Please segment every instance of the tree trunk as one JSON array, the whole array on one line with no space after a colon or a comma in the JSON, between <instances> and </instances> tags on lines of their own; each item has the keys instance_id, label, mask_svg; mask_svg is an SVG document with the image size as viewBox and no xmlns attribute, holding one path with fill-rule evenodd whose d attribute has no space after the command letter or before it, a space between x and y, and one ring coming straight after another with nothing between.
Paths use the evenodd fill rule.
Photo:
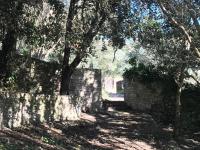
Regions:
<instances>
[{"instance_id":1,"label":"tree trunk","mask_svg":"<svg viewBox=\"0 0 200 150\"><path fill-rule=\"evenodd\" d=\"M88 52L86 51L89 46L90 46L95 35L97 35L98 32L101 26L102 26L106 19L106 14L102 12L100 19L97 14L99 13L96 13L95 17L91 22L90 27L87 32L83 34L83 40L81 44L81 47L77 48L77 51L75 55L76 56L74 60L70 64L69 59L71 54L72 46L73 42L70 42L69 39L71 38L68 38L74 34L73 29L73 20L76 15L77 15L78 11L77 12L78 8L77 5L79 1L77 0L71 0L70 2L69 11L66 24L65 43L64 57L63 61L62 74L61 81L60 94L63 95L69 95L70 82L71 78L72 75L76 68L80 63L83 58L86 57ZM99 10L99 5L96 5L96 8L98 12Z\"/></svg>"},{"instance_id":2,"label":"tree trunk","mask_svg":"<svg viewBox=\"0 0 200 150\"><path fill-rule=\"evenodd\" d=\"M0 58L1 59L0 62L0 79L1 79L8 75L9 74L9 70L8 69L7 64L12 55L12 52L15 52L16 48L16 44L17 40L16 36L15 31L7 31L7 32L4 39L3 38L2 45L2 50Z\"/></svg>"},{"instance_id":3,"label":"tree trunk","mask_svg":"<svg viewBox=\"0 0 200 150\"><path fill-rule=\"evenodd\" d=\"M60 95L69 95L70 87L71 77L73 73L81 61L82 60L79 54L77 54L77 55L71 64L69 64L69 56L71 56L67 54L69 53L65 53L64 57L64 61L63 65L64 63L63 67L64 66L62 70L61 83L60 91Z\"/></svg>"},{"instance_id":4,"label":"tree trunk","mask_svg":"<svg viewBox=\"0 0 200 150\"><path fill-rule=\"evenodd\" d=\"M175 112L175 119L174 134L174 138L177 139L180 137L181 121L181 96L183 84L184 78L184 68L183 66L180 70L178 78L177 86L176 95Z\"/></svg>"},{"instance_id":5,"label":"tree trunk","mask_svg":"<svg viewBox=\"0 0 200 150\"><path fill-rule=\"evenodd\" d=\"M63 63L61 78L61 84L60 91L60 95L69 95L70 82L73 71L72 67L70 67L70 62L69 62L71 51L70 45L68 39L69 36L71 36L72 30L72 26L73 26L72 22L74 17L76 13L76 9L75 6L77 2L77 0L71 0L70 3L69 7L69 11L66 24L65 42L64 54Z\"/></svg>"},{"instance_id":6,"label":"tree trunk","mask_svg":"<svg viewBox=\"0 0 200 150\"><path fill-rule=\"evenodd\" d=\"M181 98L182 87L178 86L177 88L176 95L176 105L175 120L174 135L175 138L178 138L180 134L180 132L181 122L180 124L181 120L180 118L181 116L181 100L180 96Z\"/></svg>"},{"instance_id":7,"label":"tree trunk","mask_svg":"<svg viewBox=\"0 0 200 150\"><path fill-rule=\"evenodd\" d=\"M69 66L65 66L62 71L61 81L60 94L61 95L69 95L70 85L71 80L72 72Z\"/></svg>"}]
</instances>

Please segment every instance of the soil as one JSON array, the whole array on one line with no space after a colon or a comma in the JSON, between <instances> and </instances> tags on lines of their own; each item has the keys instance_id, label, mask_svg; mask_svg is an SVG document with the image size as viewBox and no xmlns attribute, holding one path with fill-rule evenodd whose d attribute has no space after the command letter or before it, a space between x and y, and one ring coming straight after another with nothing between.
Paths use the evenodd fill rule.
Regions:
<instances>
[{"instance_id":1,"label":"soil","mask_svg":"<svg viewBox=\"0 0 200 150\"><path fill-rule=\"evenodd\" d=\"M0 149L5 150L24 150L22 149L31 150L29 149L38 150L44 149L67 150L180 150L184 149L199 150L200 148L200 141L198 133L192 134L192 136L186 135L182 137L179 142L174 141L172 137L173 128L169 127L165 127L157 124L149 114L141 112L125 111L116 111L111 109L109 111L96 114L90 114L82 113L80 121L69 121L64 123L58 122L47 124L17 128L11 130L7 129L0 131Z\"/></svg>"}]
</instances>

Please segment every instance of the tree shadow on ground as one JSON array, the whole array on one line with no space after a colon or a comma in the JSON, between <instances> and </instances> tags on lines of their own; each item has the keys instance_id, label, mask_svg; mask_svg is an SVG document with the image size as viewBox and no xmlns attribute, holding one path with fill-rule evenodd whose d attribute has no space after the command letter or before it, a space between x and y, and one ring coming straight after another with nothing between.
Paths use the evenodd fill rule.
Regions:
<instances>
[{"instance_id":1,"label":"tree shadow on ground","mask_svg":"<svg viewBox=\"0 0 200 150\"><path fill-rule=\"evenodd\" d=\"M45 149L50 149L49 147L45 147L44 145L47 144L50 146L55 146L51 149L65 149L74 150L72 149L88 150L114 150L118 149L123 150L146 150L157 149L161 150L174 149L187 149L185 150L194 149L200 149L200 146L197 140L195 144L195 139L186 140L182 140L180 143L176 143L172 138L172 132L170 129L162 127L156 124L156 123L151 116L145 113L130 112L116 111L107 112L90 115L86 114L82 114L81 121L55 122L50 125L45 125L32 126L20 128L15 128L12 132L16 132L20 135L27 135L23 138L25 139L29 137L33 139L33 141L27 140L21 140L22 147L28 143L32 143L32 145L35 146L33 143L38 143L34 140L39 140L40 142L38 147L34 147L33 149L38 149L39 146ZM7 138L13 138L12 134L7 134L4 132L1 136L0 141L2 141L2 135ZM27 143L23 145L22 142Z\"/></svg>"}]
</instances>

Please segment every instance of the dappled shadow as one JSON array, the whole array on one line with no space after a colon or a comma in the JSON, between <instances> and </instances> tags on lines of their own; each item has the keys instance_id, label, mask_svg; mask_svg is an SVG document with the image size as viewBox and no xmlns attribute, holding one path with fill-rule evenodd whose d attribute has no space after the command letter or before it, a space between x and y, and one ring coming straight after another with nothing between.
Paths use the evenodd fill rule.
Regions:
<instances>
[{"instance_id":1,"label":"dappled shadow","mask_svg":"<svg viewBox=\"0 0 200 150\"><path fill-rule=\"evenodd\" d=\"M14 63L16 60L16 66L20 66L18 68L14 66L12 68L15 73L14 82L12 86L8 88L0 87L0 126L3 126L11 128L31 123L35 125L43 123L47 123L49 124L55 121L78 120L81 111L89 112L98 110L101 106L101 71L93 69L79 69L75 71L70 82L70 95L65 95L63 96L59 95L60 80L60 73L61 65L54 63L48 63L37 59L24 56L16 55L13 61Z\"/></svg>"},{"instance_id":2,"label":"dappled shadow","mask_svg":"<svg viewBox=\"0 0 200 150\"><path fill-rule=\"evenodd\" d=\"M40 95L34 94L20 93L8 91L5 92L1 91L0 94L0 100L1 98L0 107L0 113L1 117L0 122L1 126L11 128L31 123L36 124L40 124L41 122L45 122L49 123L54 121L55 106L55 102L57 98L55 95Z\"/></svg>"},{"instance_id":3,"label":"dappled shadow","mask_svg":"<svg viewBox=\"0 0 200 150\"><path fill-rule=\"evenodd\" d=\"M34 140L41 140L40 146L44 146L41 144L49 144L50 146L54 146L58 149L62 149L62 148L71 150L75 149L88 150L93 150L97 149L106 150L114 150L118 149L123 150L146 150L157 149L161 150L174 149L199 149L200 147L198 139L190 139L188 137L178 143L172 139L172 129L157 125L150 115L145 113L117 111L110 111L108 112L90 115L88 114L81 114L81 121L54 122L48 125L46 124L34 126L25 127L21 128L14 128L13 131L27 136L33 139L33 143L38 142ZM6 138L10 137L9 133ZM6 135L4 132L4 136ZM27 140L24 141L27 142Z\"/></svg>"},{"instance_id":4,"label":"dappled shadow","mask_svg":"<svg viewBox=\"0 0 200 150\"><path fill-rule=\"evenodd\" d=\"M72 76L70 87L70 93L71 105L72 103L74 107L78 107L81 111L86 112L91 112L98 111L101 107L101 71L97 69L78 69L80 70L76 70Z\"/></svg>"}]
</instances>

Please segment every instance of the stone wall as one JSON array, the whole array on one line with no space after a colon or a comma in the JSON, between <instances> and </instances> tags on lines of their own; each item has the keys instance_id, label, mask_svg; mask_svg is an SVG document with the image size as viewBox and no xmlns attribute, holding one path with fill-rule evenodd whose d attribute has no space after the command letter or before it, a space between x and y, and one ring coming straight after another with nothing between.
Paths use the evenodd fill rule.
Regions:
<instances>
[{"instance_id":1,"label":"stone wall","mask_svg":"<svg viewBox=\"0 0 200 150\"><path fill-rule=\"evenodd\" d=\"M124 93L125 91L124 97L125 101L132 109L137 110L144 111L148 111L156 121L166 125L173 124L175 120L175 114L176 92L177 86L173 79L168 78L162 79L144 81L144 79L137 77L132 78L134 79L130 79L124 78ZM200 117L199 113L200 103L199 98L200 100L200 87L185 83L184 88L181 95L181 117L183 128L187 129L192 126L193 129L200 126Z\"/></svg>"},{"instance_id":2,"label":"stone wall","mask_svg":"<svg viewBox=\"0 0 200 150\"><path fill-rule=\"evenodd\" d=\"M150 82L146 82L146 83L136 78L132 79L129 79L125 78L124 81L124 99L125 101L132 109L137 110L150 110L153 104L157 103L157 102L162 100L164 95L163 94L162 92L164 91L164 83L163 85L162 81Z\"/></svg>"},{"instance_id":3,"label":"stone wall","mask_svg":"<svg viewBox=\"0 0 200 150\"><path fill-rule=\"evenodd\" d=\"M6 89L0 89L0 125L8 127L16 127L25 124L35 122L33 123L47 122L67 120L74 120L79 119L80 113L83 111L98 111L101 107L101 71L93 69L94 70L86 69L77 69L74 73L70 82L70 96L59 96L60 78L60 69L61 67L57 64L44 62L36 59L27 59L18 55L14 64L21 67L12 66L13 71L16 84L14 88Z\"/></svg>"},{"instance_id":4,"label":"stone wall","mask_svg":"<svg viewBox=\"0 0 200 150\"><path fill-rule=\"evenodd\" d=\"M70 120L77 120L80 114L80 108L77 106L73 105L73 100L71 97L54 95L53 96L49 95L38 95L25 93L7 92L1 92L0 96L1 100L1 106L0 104L1 114L1 126L10 127L10 128L14 127L18 127L18 126L31 123L35 123L37 124L43 122L47 122L47 123L55 121Z\"/></svg>"},{"instance_id":5,"label":"stone wall","mask_svg":"<svg viewBox=\"0 0 200 150\"><path fill-rule=\"evenodd\" d=\"M79 97L79 102L81 103L81 107L82 111L97 111L100 109L101 105L101 92L102 88L101 83L101 71L96 69L79 69L73 74L70 85L70 90L71 96L75 97Z\"/></svg>"}]
</instances>

